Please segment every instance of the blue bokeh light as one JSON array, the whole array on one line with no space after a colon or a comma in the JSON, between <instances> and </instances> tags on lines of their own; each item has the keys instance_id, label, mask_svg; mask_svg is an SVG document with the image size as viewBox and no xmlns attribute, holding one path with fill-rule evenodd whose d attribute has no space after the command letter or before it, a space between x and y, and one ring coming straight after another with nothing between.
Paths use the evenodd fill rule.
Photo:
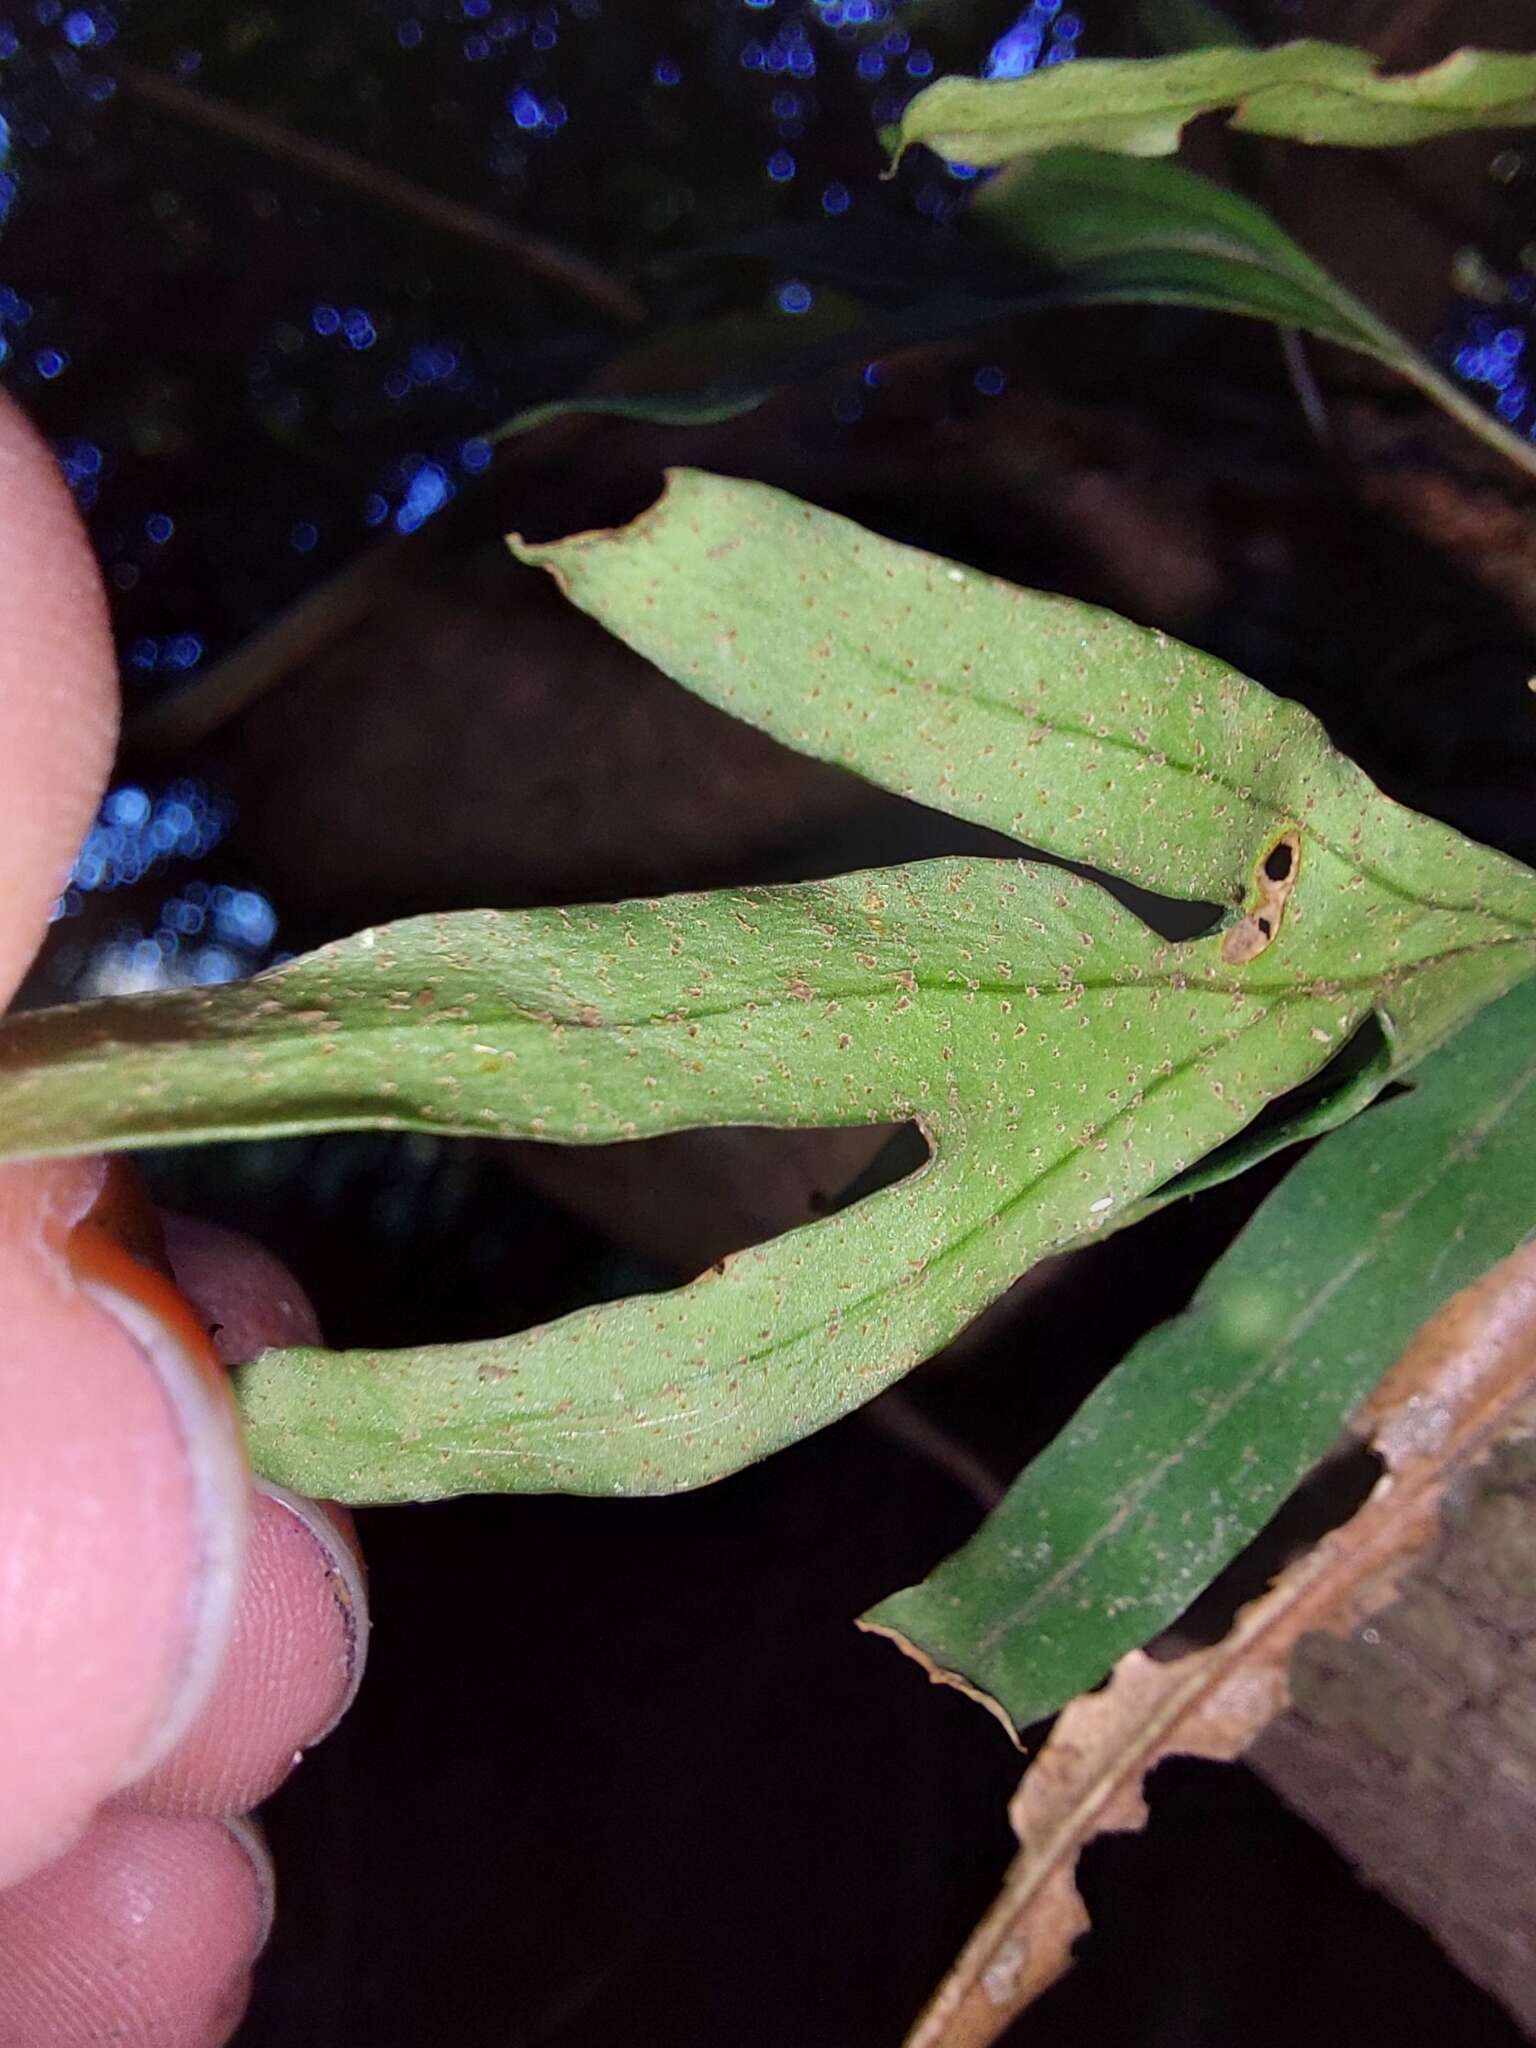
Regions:
<instances>
[{"instance_id":1,"label":"blue bokeh light","mask_svg":"<svg viewBox=\"0 0 1536 2048\"><path fill-rule=\"evenodd\" d=\"M1509 323L1507 311L1501 316L1481 307L1463 312L1459 334L1438 344L1437 350L1459 378L1492 394L1495 414L1512 427L1522 427L1536 439L1536 419L1532 419L1532 383L1523 360L1531 338L1527 328ZM1506 295L1516 307L1528 303L1532 297L1531 280L1512 279Z\"/></svg>"},{"instance_id":2,"label":"blue bokeh light","mask_svg":"<svg viewBox=\"0 0 1536 2048\"><path fill-rule=\"evenodd\" d=\"M196 633L183 632L173 635L167 642L161 659L162 665L176 671L189 671L201 662L204 651L203 641Z\"/></svg>"},{"instance_id":3,"label":"blue bokeh light","mask_svg":"<svg viewBox=\"0 0 1536 2048\"><path fill-rule=\"evenodd\" d=\"M74 50L101 47L111 42L117 33L116 18L105 7L76 7L65 14L60 25L63 38Z\"/></svg>"},{"instance_id":4,"label":"blue bokeh light","mask_svg":"<svg viewBox=\"0 0 1536 2048\"><path fill-rule=\"evenodd\" d=\"M1076 44L1084 25L1080 14L1061 12L1061 0L1034 0L992 46L982 71L989 81L1022 78L1042 66L1050 66L1072 61L1077 54Z\"/></svg>"},{"instance_id":5,"label":"blue bokeh light","mask_svg":"<svg viewBox=\"0 0 1536 2048\"><path fill-rule=\"evenodd\" d=\"M212 851L226 835L233 818L232 806L195 778L180 778L155 795L139 784L123 784L108 793L71 869L68 887L82 894L133 887L162 862L173 859L197 860Z\"/></svg>"},{"instance_id":6,"label":"blue bokeh light","mask_svg":"<svg viewBox=\"0 0 1536 2048\"><path fill-rule=\"evenodd\" d=\"M88 512L95 504L104 462L103 450L89 439L78 438L55 446L55 455L67 483L81 509ZM0 341L0 351L6 346ZM0 363L5 359L0 352Z\"/></svg>"},{"instance_id":7,"label":"blue bokeh light","mask_svg":"<svg viewBox=\"0 0 1536 2048\"><path fill-rule=\"evenodd\" d=\"M400 467L407 481L404 498L394 517L394 527L402 534L414 532L446 504L454 494L454 486L442 465L426 457L417 455L405 458Z\"/></svg>"}]
</instances>

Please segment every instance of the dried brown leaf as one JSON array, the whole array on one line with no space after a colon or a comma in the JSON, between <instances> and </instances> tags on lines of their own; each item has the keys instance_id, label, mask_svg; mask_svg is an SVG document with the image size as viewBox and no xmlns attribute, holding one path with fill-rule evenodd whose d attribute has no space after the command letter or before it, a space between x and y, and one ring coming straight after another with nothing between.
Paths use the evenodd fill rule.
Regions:
<instances>
[{"instance_id":1,"label":"dried brown leaf","mask_svg":"<svg viewBox=\"0 0 1536 2048\"><path fill-rule=\"evenodd\" d=\"M1424 1327L1366 1405L1356 1424L1384 1460L1384 1473L1358 1514L1300 1558L1240 1614L1223 1642L1168 1664L1136 1651L1122 1659L1102 1691L1079 1698L1063 1712L1012 1801L1010 1816L1022 1845L999 1896L908 2038L907 2048L985 2048L1070 1965L1072 1943L1090 1924L1074 1879L1078 1856L1101 1832L1139 1829L1146 1821L1143 1781L1156 1764L1175 1754L1231 1761L1288 1705L1290 1655L1302 1637L1317 1630L1347 1633L1394 1597L1403 1574L1434 1537L1445 1490L1519 1418L1536 1376L1536 1244L1529 1244L1455 1298Z\"/></svg>"}]
</instances>

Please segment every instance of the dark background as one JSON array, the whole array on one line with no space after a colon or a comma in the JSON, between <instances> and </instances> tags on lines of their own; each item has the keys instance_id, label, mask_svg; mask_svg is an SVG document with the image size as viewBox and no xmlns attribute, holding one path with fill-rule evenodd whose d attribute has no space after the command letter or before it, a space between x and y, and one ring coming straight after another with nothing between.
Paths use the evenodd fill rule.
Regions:
<instances>
[{"instance_id":1,"label":"dark background","mask_svg":"<svg viewBox=\"0 0 1536 2048\"><path fill-rule=\"evenodd\" d=\"M777 481L889 532L1164 625L1310 704L1389 790L1528 858L1533 850L1532 555L1519 484L1476 444L1358 362L1308 350L1331 423L1318 442L1268 329L1182 311L1007 318L1019 273L966 229L965 184L922 159L885 185L876 131L934 71L979 69L1004 38L1012 64L1150 49L1132 6L575 0L519 9L476 0L36 5L0 20L0 100L10 140L0 241L0 371L52 438L92 530L112 598L130 720L120 777L56 922L31 998L239 973L361 923L435 906L504 905L797 874L996 842L794 760L673 691L509 565L499 538L628 517L676 460ZM351 1718L270 1807L284 1909L241 2042L880 2047L894 2043L997 1885L1018 1761L990 1719L851 1626L854 1615L957 1544L980 1516L975 1477L1014 1471L1143 1329L1178 1307L1263 1189L1248 1185L1182 1206L1030 1283L902 1396L701 1495L654 1503L515 1498L363 1514L377 1617L369 1681ZM630 1148L628 1159L380 1137L232 1148L150 1162L163 1197L255 1231L295 1265L336 1344L399 1343L512 1329L631 1287L662 1285L832 1199L860 1163L762 1137ZM1245 1770L1173 1764L1155 1778L1148 1835L1096 1844L1081 1871L1096 1925L1080 1966L1016 2031L1038 2043L1513 2042L1515 2030ZM1200 150L1522 429L1532 180L1499 136L1376 159L1229 147L1202 133ZM1320 28L1418 64L1466 39L1465 8L1251 4L1243 22L1264 39ZM760 410L692 427L568 418L492 449L501 421L574 392L730 391L779 379L789 387ZM193 685L250 682L247 707L215 724ZM1467 247L1503 282L1488 304L1457 295ZM1519 43L1519 7L1478 9L1477 39ZM510 222L578 261L505 246Z\"/></svg>"}]
</instances>

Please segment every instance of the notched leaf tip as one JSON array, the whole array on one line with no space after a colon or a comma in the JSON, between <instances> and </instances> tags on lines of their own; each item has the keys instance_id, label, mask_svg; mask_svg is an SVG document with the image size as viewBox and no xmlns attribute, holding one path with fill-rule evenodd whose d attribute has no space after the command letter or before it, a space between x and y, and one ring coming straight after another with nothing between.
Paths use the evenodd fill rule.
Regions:
<instances>
[{"instance_id":1,"label":"notched leaf tip","mask_svg":"<svg viewBox=\"0 0 1536 2048\"><path fill-rule=\"evenodd\" d=\"M676 486L689 476L703 474L681 466L668 466L663 471L663 488L654 501L628 520L611 526L583 529L543 542L530 542L519 532L507 533L505 542L515 559L530 566L544 569L551 574L563 594L569 595L568 581L559 561L551 558L566 551L639 533L665 510Z\"/></svg>"},{"instance_id":2,"label":"notched leaf tip","mask_svg":"<svg viewBox=\"0 0 1536 2048\"><path fill-rule=\"evenodd\" d=\"M1024 1746L1020 1734L1007 1710L997 1699L960 1673L940 1666L918 1645L897 1629L859 1616L854 1625L862 1632L886 1638L925 1671L932 1683L953 1688L989 1712L1005 1730L1012 1745L1023 1752Z\"/></svg>"}]
</instances>

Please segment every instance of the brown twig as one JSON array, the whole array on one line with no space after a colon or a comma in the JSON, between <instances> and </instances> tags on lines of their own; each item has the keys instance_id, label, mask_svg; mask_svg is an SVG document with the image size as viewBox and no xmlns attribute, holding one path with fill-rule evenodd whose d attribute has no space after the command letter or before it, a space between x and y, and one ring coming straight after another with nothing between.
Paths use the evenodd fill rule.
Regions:
<instances>
[{"instance_id":1,"label":"brown twig","mask_svg":"<svg viewBox=\"0 0 1536 2048\"><path fill-rule=\"evenodd\" d=\"M975 1452L924 1413L910 1396L899 1389L887 1393L863 1411L865 1418L887 1438L946 1475L988 1513L998 1506L1007 1490L1005 1484Z\"/></svg>"},{"instance_id":2,"label":"brown twig","mask_svg":"<svg viewBox=\"0 0 1536 2048\"><path fill-rule=\"evenodd\" d=\"M125 737L130 751L154 753L194 747L357 624L400 573L401 543L391 537L315 588L194 683L159 700L129 717Z\"/></svg>"},{"instance_id":3,"label":"brown twig","mask_svg":"<svg viewBox=\"0 0 1536 2048\"><path fill-rule=\"evenodd\" d=\"M253 112L194 91L161 74L130 63L118 63L114 72L125 93L167 114L249 146L443 232L508 258L524 269L573 294L608 317L627 326L642 323L646 309L638 296L587 258L470 205L447 198L329 144L318 142Z\"/></svg>"}]
</instances>

